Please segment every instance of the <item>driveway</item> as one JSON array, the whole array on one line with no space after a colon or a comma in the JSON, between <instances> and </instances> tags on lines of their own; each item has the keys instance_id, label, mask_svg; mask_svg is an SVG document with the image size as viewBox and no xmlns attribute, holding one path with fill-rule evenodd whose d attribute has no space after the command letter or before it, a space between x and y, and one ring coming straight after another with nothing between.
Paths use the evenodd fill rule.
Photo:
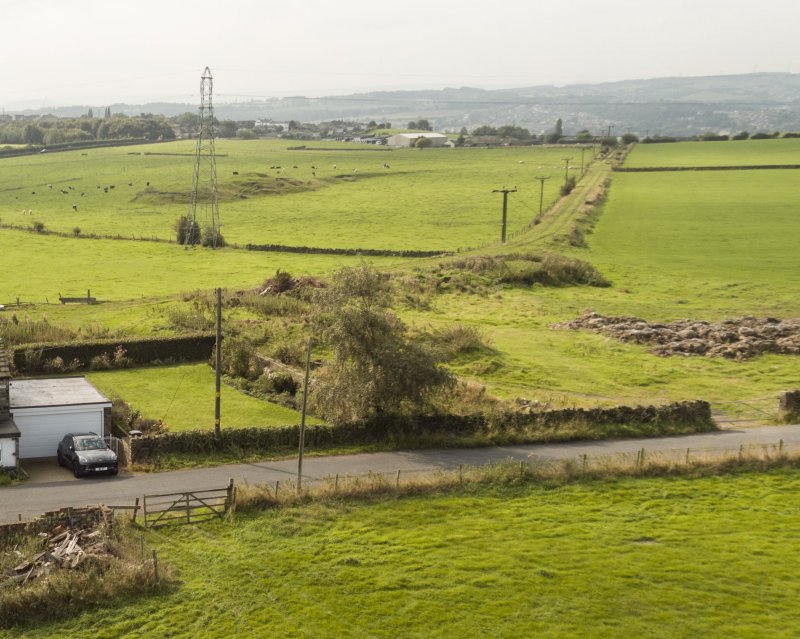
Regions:
<instances>
[{"instance_id":1,"label":"driveway","mask_svg":"<svg viewBox=\"0 0 800 639\"><path fill-rule=\"evenodd\" d=\"M778 445L782 440L785 450L800 450L800 425L718 431L710 433L672 437L493 447L483 448L404 451L320 457L307 457L304 462L304 481L312 482L336 475L362 475L370 472L385 473L423 474L458 468L460 464L477 466L509 460L528 461L534 458L547 459L577 458L583 455L598 457L620 454L634 454L643 448L651 452L684 451L689 448L695 455L703 451L736 450L742 445ZM44 469L36 481L0 488L0 523L16 521L20 515L25 519L59 507L103 503L110 505L129 505L145 494L178 492L223 487L231 477L238 483L257 484L296 480L297 460L286 460L154 473L75 479L66 469Z\"/></svg>"}]
</instances>

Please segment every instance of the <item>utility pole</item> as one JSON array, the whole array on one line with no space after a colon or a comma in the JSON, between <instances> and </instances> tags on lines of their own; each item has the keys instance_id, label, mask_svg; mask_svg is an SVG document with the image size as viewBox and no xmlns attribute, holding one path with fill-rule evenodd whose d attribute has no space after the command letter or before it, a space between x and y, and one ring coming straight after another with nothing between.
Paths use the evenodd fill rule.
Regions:
<instances>
[{"instance_id":1,"label":"utility pole","mask_svg":"<svg viewBox=\"0 0 800 639\"><path fill-rule=\"evenodd\" d=\"M581 167L580 171L582 177L584 174L584 155L586 150L586 146L582 146L581 149Z\"/></svg>"},{"instance_id":2,"label":"utility pole","mask_svg":"<svg viewBox=\"0 0 800 639\"><path fill-rule=\"evenodd\" d=\"M569 174L569 163L571 159L572 158L562 158L565 162L565 186L568 182Z\"/></svg>"},{"instance_id":3,"label":"utility pole","mask_svg":"<svg viewBox=\"0 0 800 639\"><path fill-rule=\"evenodd\" d=\"M536 176L535 179L540 181L540 192L539 211L538 215L541 217L543 209L543 192L544 182L551 178L548 176Z\"/></svg>"},{"instance_id":4,"label":"utility pole","mask_svg":"<svg viewBox=\"0 0 800 639\"><path fill-rule=\"evenodd\" d=\"M610 138L611 136L611 131L613 127L612 125L608 125L608 129L607 138Z\"/></svg>"},{"instance_id":5,"label":"utility pole","mask_svg":"<svg viewBox=\"0 0 800 639\"><path fill-rule=\"evenodd\" d=\"M220 410L221 388L221 343L222 339L221 320L221 310L222 288L216 288L216 335L215 358L215 420L214 429L215 437L219 438L221 434L220 425Z\"/></svg>"},{"instance_id":6,"label":"utility pole","mask_svg":"<svg viewBox=\"0 0 800 639\"><path fill-rule=\"evenodd\" d=\"M309 336L307 344L307 352L305 372L302 409L299 442L298 461L297 492L300 493L302 485L302 471L304 452L305 428L308 392L311 355L313 343L313 339Z\"/></svg>"},{"instance_id":7,"label":"utility pole","mask_svg":"<svg viewBox=\"0 0 800 639\"><path fill-rule=\"evenodd\" d=\"M501 234L501 242L506 243L507 212L507 206L508 194L517 192L516 188L512 189L499 189L493 190L493 193L503 193L502 225Z\"/></svg>"}]
</instances>

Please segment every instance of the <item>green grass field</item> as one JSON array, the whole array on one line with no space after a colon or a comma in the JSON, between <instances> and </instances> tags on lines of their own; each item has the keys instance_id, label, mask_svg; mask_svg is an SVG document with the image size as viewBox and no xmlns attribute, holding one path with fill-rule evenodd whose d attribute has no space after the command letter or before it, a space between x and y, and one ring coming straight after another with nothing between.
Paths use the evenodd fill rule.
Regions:
<instances>
[{"instance_id":1,"label":"green grass field","mask_svg":"<svg viewBox=\"0 0 800 639\"><path fill-rule=\"evenodd\" d=\"M87 378L108 397L121 397L141 412L144 417L163 420L171 431L214 428L214 372L207 364L192 364L87 373ZM221 399L222 427L279 426L300 424L300 414L296 411L245 395L223 384ZM312 418L308 423L321 423Z\"/></svg>"},{"instance_id":2,"label":"green grass field","mask_svg":"<svg viewBox=\"0 0 800 639\"><path fill-rule=\"evenodd\" d=\"M250 288L258 285L280 268L298 275L331 273L344 265L356 263L359 258L350 256L274 253L229 249L214 251L200 248L188 249L172 244L118 240L75 239L33 234L0 229L0 261L4 274L0 287L0 303L11 303L18 297L23 301L57 303L59 293L66 297L85 295L88 288L99 301L118 301L167 295L215 287ZM387 266L401 262L396 258L371 258L376 265Z\"/></svg>"},{"instance_id":3,"label":"green grass field","mask_svg":"<svg viewBox=\"0 0 800 639\"><path fill-rule=\"evenodd\" d=\"M638 144L623 163L627 167L650 167L712 166L775 165L800 164L800 139L779 139L775 140L757 140L714 142L688 142L657 144Z\"/></svg>"},{"instance_id":4,"label":"green grass field","mask_svg":"<svg viewBox=\"0 0 800 639\"><path fill-rule=\"evenodd\" d=\"M594 638L645 637L671 639L699 636L742 639L795 638L799 625L796 536L800 518L796 497L800 484L798 471L785 470L694 479L634 479L595 481L557 487L526 486L467 490L461 493L288 508L256 515L238 515L235 523L220 523L146 535L164 559L180 570L181 586L169 594L114 603L61 623L11 631L7 637L119 639L148 636L228 638L233 637L493 637Z\"/></svg>"},{"instance_id":5,"label":"green grass field","mask_svg":"<svg viewBox=\"0 0 800 639\"><path fill-rule=\"evenodd\" d=\"M219 141L217 148L222 232L228 242L322 247L442 250L479 245L499 235L501 201L493 189L518 186L519 192L509 210L509 230L524 226L538 213L539 185L533 175L563 175L563 150L538 148L393 150L358 144L314 142L312 147L324 150L287 151L300 143L285 140ZM0 222L27 227L37 220L50 229L70 233L78 226L83 234L95 233L115 236L174 239L173 224L187 210L192 178L194 142L186 141L153 145L99 149L0 159L3 175L0 187ZM557 198L558 178L545 184L545 204Z\"/></svg>"},{"instance_id":6,"label":"green grass field","mask_svg":"<svg viewBox=\"0 0 800 639\"><path fill-rule=\"evenodd\" d=\"M614 285L608 289L581 287L489 290L486 295L450 293L435 297L431 310L404 310L404 318L419 328L463 322L481 327L496 352L455 364L457 373L486 384L490 392L505 398L526 397L563 405L644 403L701 397L719 403L758 398L764 401L759 418L774 410L776 393L796 386L800 371L797 357L765 356L744 363L704 358L662 358L649 354L644 346L622 344L597 335L550 329L552 324L574 318L588 308L607 315L635 315L654 322L684 317L711 320L748 315L790 317L799 316L800 254L794 249L800 223L792 208L800 193L794 170L613 174L609 198L593 233L586 236L588 248L573 248L559 238L570 231L575 211L586 197L580 186L574 198L526 234L502 246L498 243L481 250L490 253L556 250L592 262ZM97 323L122 332L139 334L167 330L162 309L180 303L171 297L177 293L220 286L253 287L280 268L296 274L326 275L358 258L237 251L188 251L173 245L144 242L79 240L0 230L5 279L0 285L0 304L15 299L55 302L57 294L81 294L89 287L98 298L112 302L91 307L47 304L19 312L75 326ZM645 163L662 166L679 149L685 158L712 151L715 143L641 145L632 152L664 153ZM529 171L532 163L519 164L520 153L538 153L542 150L474 149L467 152L493 165ZM716 144L757 159L761 149L793 148L795 140ZM409 152L414 162L446 162L441 171L453 171L461 150L442 150L438 156ZM380 269L430 268L440 260L369 259ZM256 160L246 153L261 148L243 143L228 150L247 151L240 162L230 155L227 161L244 166ZM326 153L376 157L402 151L329 151ZM596 165L586 177L587 184L602 180L608 171ZM426 183L419 190L432 195L436 184ZM370 179L353 188L381 183ZM511 197L511 208L523 190ZM327 220L319 225L332 232ZM708 162L697 155L696 164ZM130 156L150 159L162 156Z\"/></svg>"}]
</instances>

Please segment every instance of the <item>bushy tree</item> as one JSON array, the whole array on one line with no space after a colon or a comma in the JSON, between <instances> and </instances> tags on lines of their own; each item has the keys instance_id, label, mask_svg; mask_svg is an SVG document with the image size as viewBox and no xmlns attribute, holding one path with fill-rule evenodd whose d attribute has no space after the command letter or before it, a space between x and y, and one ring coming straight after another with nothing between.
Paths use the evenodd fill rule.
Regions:
<instances>
[{"instance_id":1,"label":"bushy tree","mask_svg":"<svg viewBox=\"0 0 800 639\"><path fill-rule=\"evenodd\" d=\"M362 261L358 266L343 268L334 275L329 287L320 293L321 310L317 323L324 340L332 352L332 360L315 383L313 402L317 413L334 423L354 421L383 413L395 413L424 408L436 392L452 384L452 376L440 366L429 350L408 338L404 324L390 309L392 290L389 278Z\"/></svg>"}]
</instances>

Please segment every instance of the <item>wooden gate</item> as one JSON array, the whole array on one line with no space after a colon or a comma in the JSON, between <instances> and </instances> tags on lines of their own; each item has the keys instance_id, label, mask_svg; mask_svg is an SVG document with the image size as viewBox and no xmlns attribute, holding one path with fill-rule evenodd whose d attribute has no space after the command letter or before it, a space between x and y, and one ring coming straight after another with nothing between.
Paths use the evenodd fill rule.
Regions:
<instances>
[{"instance_id":1,"label":"wooden gate","mask_svg":"<svg viewBox=\"0 0 800 639\"><path fill-rule=\"evenodd\" d=\"M153 528L171 525L179 525L196 523L222 517L232 508L234 491L234 483L232 478L228 486L224 488L176 493L145 495L143 502L144 523L145 527Z\"/></svg>"}]
</instances>

